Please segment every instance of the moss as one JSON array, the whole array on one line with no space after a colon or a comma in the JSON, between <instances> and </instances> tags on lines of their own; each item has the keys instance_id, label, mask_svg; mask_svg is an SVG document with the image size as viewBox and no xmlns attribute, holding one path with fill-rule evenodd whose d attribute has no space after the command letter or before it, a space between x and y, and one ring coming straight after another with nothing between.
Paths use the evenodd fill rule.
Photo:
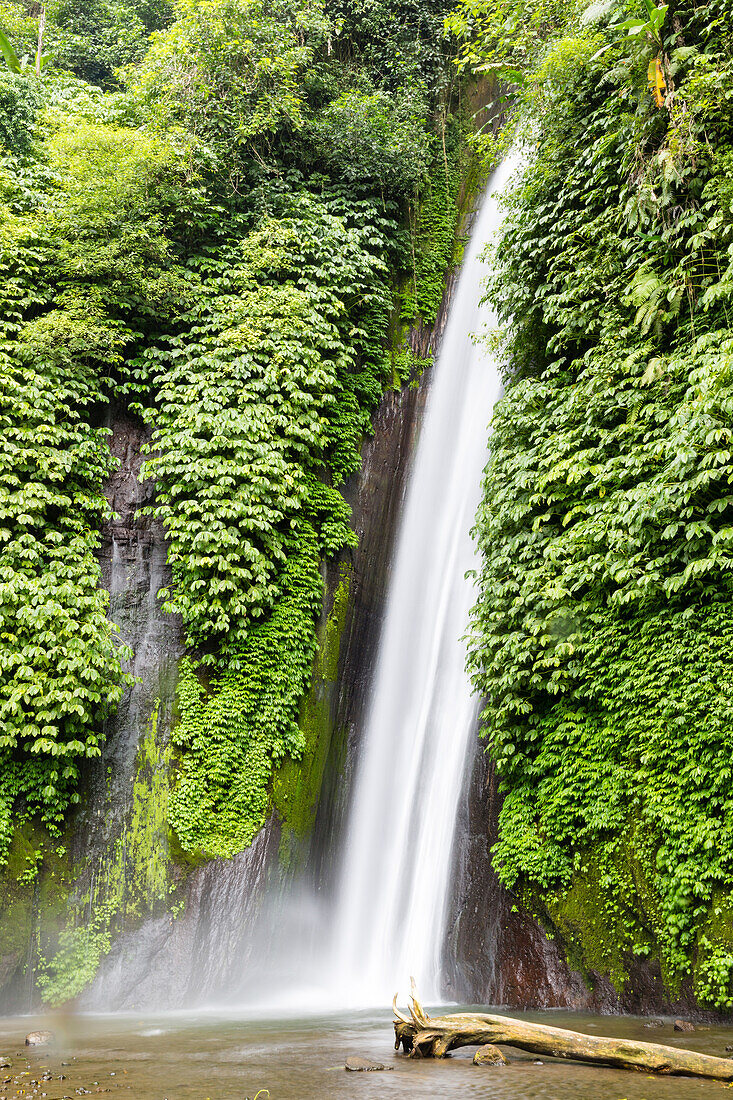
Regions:
<instances>
[{"instance_id":1,"label":"moss","mask_svg":"<svg viewBox=\"0 0 733 1100\"><path fill-rule=\"evenodd\" d=\"M701 931L701 936L706 936L715 944L733 950L733 898L721 888L714 892L709 916Z\"/></svg>"},{"instance_id":2,"label":"moss","mask_svg":"<svg viewBox=\"0 0 733 1100\"><path fill-rule=\"evenodd\" d=\"M12 980L20 967L27 963L33 925L33 884L18 881L26 869L28 859L35 849L29 834L34 828L30 822L24 822L14 833L9 851L7 864L0 873L0 990L4 989Z\"/></svg>"},{"instance_id":3,"label":"moss","mask_svg":"<svg viewBox=\"0 0 733 1100\"><path fill-rule=\"evenodd\" d=\"M628 978L618 937L619 925L607 912L604 893L595 868L589 868L576 876L568 889L546 895L544 901L550 919L566 946L568 962L587 976L590 970L608 978L620 993Z\"/></svg>"},{"instance_id":4,"label":"moss","mask_svg":"<svg viewBox=\"0 0 733 1100\"><path fill-rule=\"evenodd\" d=\"M670 949L659 895L654 885L654 866L656 852L635 823L630 823L628 832L623 842L600 846L579 856L571 883L564 889L542 891L535 887L526 889L528 909L539 910L553 933L557 933L565 946L568 962L582 973L591 986L593 973L608 979L619 994L629 989L631 965L636 957L643 957L658 965L664 989L673 998L679 995L688 972L675 967L675 954ZM702 1003L733 1008L733 902L718 890L697 939L693 975L695 993Z\"/></svg>"},{"instance_id":5,"label":"moss","mask_svg":"<svg viewBox=\"0 0 733 1100\"><path fill-rule=\"evenodd\" d=\"M158 728L158 706L157 702L138 750L129 815L122 831L94 867L74 867L73 882L88 881L86 890L76 893L70 903L67 888L56 892L54 905L62 904L51 927L42 936L39 963L38 985L44 1002L55 1006L77 997L93 978L116 933L124 927L134 926L139 920L167 904L169 892L170 862L167 838L167 823L170 755L168 746L161 743ZM49 889L56 872L50 866L40 890ZM51 900L46 906L51 914Z\"/></svg>"},{"instance_id":6,"label":"moss","mask_svg":"<svg viewBox=\"0 0 733 1100\"><path fill-rule=\"evenodd\" d=\"M197 664L187 657L180 663L178 685L179 720L170 735L177 757L176 780L169 798L169 822L183 848L194 856L230 858L250 845L265 822L270 809L273 771L284 758L300 759L305 741L297 720L311 678L318 641L316 622L323 605L322 544L313 524L303 516L295 526L285 560L282 589L270 615L253 625L238 659L215 671L207 691L199 680ZM337 553L349 508L337 492L313 478L311 504L315 512L322 506L333 517L333 500L337 496L343 513L337 524L324 520L329 533L328 552Z\"/></svg>"},{"instance_id":7,"label":"moss","mask_svg":"<svg viewBox=\"0 0 733 1100\"><path fill-rule=\"evenodd\" d=\"M391 384L393 389L398 390L407 384L412 388L417 388L424 370L432 364L432 355L421 357L417 355L406 340L401 345L393 348L390 358L392 374Z\"/></svg>"},{"instance_id":8,"label":"moss","mask_svg":"<svg viewBox=\"0 0 733 1100\"><path fill-rule=\"evenodd\" d=\"M35 970L37 948L57 936L67 914L71 879L66 837L53 837L43 825L34 820L26 820L17 826L9 850L8 861L0 873L0 992L11 998L20 978ZM32 985L32 980L24 983L27 988Z\"/></svg>"},{"instance_id":9,"label":"moss","mask_svg":"<svg viewBox=\"0 0 733 1100\"><path fill-rule=\"evenodd\" d=\"M565 945L569 963L590 979L591 972L608 979L619 994L628 986L629 968L634 955L656 951L656 940L641 916L645 908L639 896L639 886L646 894L646 904L651 906L651 899L642 865L631 844L625 847L610 844L592 849L579 857L572 881L566 888L548 891L542 894L542 903L552 925L557 931Z\"/></svg>"},{"instance_id":10,"label":"moss","mask_svg":"<svg viewBox=\"0 0 733 1100\"><path fill-rule=\"evenodd\" d=\"M129 823L125 834L128 864L127 871L135 892L146 905L151 906L165 899L169 884L168 809L170 765L169 746L159 744L157 735L158 705L156 703L147 733L139 748L137 767L133 787L133 805Z\"/></svg>"},{"instance_id":11,"label":"moss","mask_svg":"<svg viewBox=\"0 0 733 1100\"><path fill-rule=\"evenodd\" d=\"M569 964L579 971L592 987L594 973L608 979L619 994L629 990L631 965L637 955L658 963L664 988L671 998L678 996L689 973L674 968L672 953L667 949L661 901L654 887L653 865L655 853L632 825L623 845L598 847L580 856L572 881L566 889L547 890L525 887L522 904L543 923L551 936L557 934L563 944ZM694 993L700 1004L718 1009L733 1010L733 900L721 889L715 891L706 916L700 919L691 975Z\"/></svg>"},{"instance_id":12,"label":"moss","mask_svg":"<svg viewBox=\"0 0 733 1100\"><path fill-rule=\"evenodd\" d=\"M297 844L312 830L333 733L332 706L333 689L337 682L341 641L348 613L351 578L351 568L344 562L340 567L340 574L331 609L318 630L318 648L315 656L311 686L301 708L299 723L305 742L302 757L298 762L288 759L279 767L273 779L272 796L275 807L284 825L281 858L286 865L292 861Z\"/></svg>"},{"instance_id":13,"label":"moss","mask_svg":"<svg viewBox=\"0 0 733 1100\"><path fill-rule=\"evenodd\" d=\"M435 322L444 295L447 273L454 260L459 219L458 195L461 178L456 165L461 150L456 143L449 166L436 158L431 167L427 184L421 195L411 223L412 250L412 271L410 277L402 283L399 289L402 321L410 322L420 318L424 323L431 324Z\"/></svg>"}]
</instances>

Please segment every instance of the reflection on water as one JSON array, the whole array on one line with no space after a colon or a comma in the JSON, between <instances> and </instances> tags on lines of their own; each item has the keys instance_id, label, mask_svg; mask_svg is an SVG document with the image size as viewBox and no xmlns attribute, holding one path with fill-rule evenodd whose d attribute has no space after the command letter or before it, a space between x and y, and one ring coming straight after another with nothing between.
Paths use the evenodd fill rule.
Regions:
<instances>
[{"instance_id":1,"label":"reflection on water","mask_svg":"<svg viewBox=\"0 0 733 1100\"><path fill-rule=\"evenodd\" d=\"M473 1067L471 1050L464 1050L443 1061L413 1061L393 1052L391 1018L388 1012L305 1019L255 1020L218 1014L139 1016L75 1016L0 1019L0 1051L13 1065L0 1071L0 1098L37 1097L50 1100L102 1093L145 1100L253 1100L258 1090L269 1090L269 1100L390 1100L393 1096L426 1100L479 1097L495 1100L700 1100L721 1095L725 1084L686 1078L663 1078L549 1060L537 1064L535 1057L504 1048L511 1064L506 1067ZM578 1016L556 1012L532 1014L529 1018L582 1031L678 1045L721 1056L733 1038L733 1029L713 1027L684 1036L673 1032L670 1020L662 1028L648 1030L640 1019ZM346 1073L342 1065L349 1054L365 1055L393 1068L387 1073ZM22 1045L27 1031L51 1027L59 1038L55 1048L33 1050Z\"/></svg>"}]
</instances>

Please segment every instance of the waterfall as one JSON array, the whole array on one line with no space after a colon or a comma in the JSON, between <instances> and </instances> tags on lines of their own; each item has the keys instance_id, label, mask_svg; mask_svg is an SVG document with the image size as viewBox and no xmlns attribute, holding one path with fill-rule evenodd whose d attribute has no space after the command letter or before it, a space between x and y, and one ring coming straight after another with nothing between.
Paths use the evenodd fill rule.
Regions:
<instances>
[{"instance_id":1,"label":"waterfall","mask_svg":"<svg viewBox=\"0 0 733 1100\"><path fill-rule=\"evenodd\" d=\"M369 707L358 761L335 896L328 895L307 873L295 882L271 872L277 862L277 826L272 818L251 849L227 863L212 862L191 873L188 907L176 922L161 916L128 933L115 944L85 998L85 1007L170 1007L174 1004L236 1005L245 1011L298 1013L388 1004L413 974L425 1001L440 999L447 902L455 879L451 859L458 807L475 747L478 706L465 671L465 632L475 592L465 575L476 563L470 532L479 501L491 409L501 389L496 362L473 336L492 323L491 311L479 305L486 271L480 255L502 221L494 196L501 192L513 168L509 163L498 170L473 225L429 388L423 422L405 495Z\"/></svg>"},{"instance_id":2,"label":"waterfall","mask_svg":"<svg viewBox=\"0 0 733 1100\"><path fill-rule=\"evenodd\" d=\"M392 570L374 683L355 783L332 926L335 930L332 964L335 980L351 1004L385 1004L414 974L422 997L436 1001L441 995L440 970L447 902L451 884L451 850L466 761L476 735L478 705L465 670L465 633L474 596L473 584L465 576L477 563L470 533L480 498L481 477L487 454L487 427L501 384L496 361L473 336L492 323L491 311L480 304L485 269L480 256L502 221L497 199L514 167L508 161L496 173L473 226L435 368L405 501Z\"/></svg>"}]
</instances>

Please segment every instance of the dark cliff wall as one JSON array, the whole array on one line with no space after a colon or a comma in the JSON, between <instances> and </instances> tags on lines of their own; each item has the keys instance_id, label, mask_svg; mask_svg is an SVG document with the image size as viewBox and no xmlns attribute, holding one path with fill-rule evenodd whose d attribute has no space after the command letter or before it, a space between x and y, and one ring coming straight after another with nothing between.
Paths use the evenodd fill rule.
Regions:
<instances>
[{"instance_id":1,"label":"dark cliff wall","mask_svg":"<svg viewBox=\"0 0 733 1100\"><path fill-rule=\"evenodd\" d=\"M119 463L105 490L116 517L103 528L101 554L102 585L110 592L110 617L119 628L119 639L130 646L134 654L127 667L135 679L114 716L105 723L105 738L101 758L86 769L84 796L85 809L76 820L73 832L73 856L92 867L119 835L131 807L132 785L140 741L155 711L159 736L164 737L173 720L177 663L183 652L180 617L161 612L156 593L170 580L165 537L161 524L142 513L153 497L153 483L141 480L142 450L150 431L126 413L117 413L110 421L110 450Z\"/></svg>"}]
</instances>

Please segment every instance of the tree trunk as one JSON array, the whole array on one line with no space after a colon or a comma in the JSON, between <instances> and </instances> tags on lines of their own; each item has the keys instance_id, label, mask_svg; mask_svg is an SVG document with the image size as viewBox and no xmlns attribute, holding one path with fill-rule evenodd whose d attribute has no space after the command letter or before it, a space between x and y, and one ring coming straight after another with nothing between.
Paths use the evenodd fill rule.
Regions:
<instances>
[{"instance_id":1,"label":"tree trunk","mask_svg":"<svg viewBox=\"0 0 733 1100\"><path fill-rule=\"evenodd\" d=\"M429 1018L415 997L414 986L409 1018L398 1011L394 997L393 1008L397 1018L394 1023L396 1050L401 1045L410 1057L443 1057L451 1050L462 1046L492 1043L514 1046L532 1053L620 1068L670 1075L688 1075L733 1081L733 1061L674 1047L637 1041L593 1036L507 1017L481 1014L458 1014Z\"/></svg>"},{"instance_id":2,"label":"tree trunk","mask_svg":"<svg viewBox=\"0 0 733 1100\"><path fill-rule=\"evenodd\" d=\"M37 46L35 70L37 76L40 76L42 65L43 43L43 38L45 26L45 5L42 3L39 15L38 30Z\"/></svg>"}]
</instances>

